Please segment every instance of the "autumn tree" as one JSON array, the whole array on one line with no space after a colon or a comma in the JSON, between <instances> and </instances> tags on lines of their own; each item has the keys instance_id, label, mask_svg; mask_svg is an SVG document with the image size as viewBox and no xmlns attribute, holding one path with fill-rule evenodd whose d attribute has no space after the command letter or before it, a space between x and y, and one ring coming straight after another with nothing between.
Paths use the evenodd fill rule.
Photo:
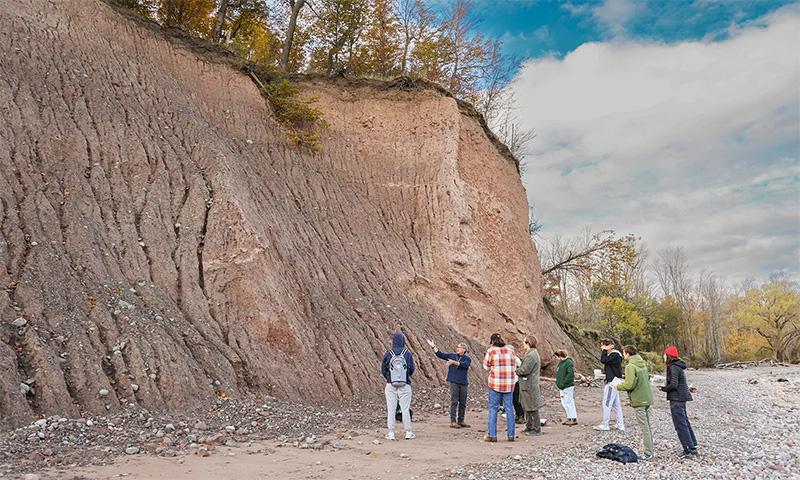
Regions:
<instances>
[{"instance_id":1,"label":"autumn tree","mask_svg":"<svg viewBox=\"0 0 800 480\"><path fill-rule=\"evenodd\" d=\"M212 34L215 22L213 13L216 8L216 0L158 0L158 5L156 11L156 16L160 23L166 27L171 28L178 28L185 31L190 34L200 36L208 39Z\"/></svg>"},{"instance_id":2,"label":"autumn tree","mask_svg":"<svg viewBox=\"0 0 800 480\"><path fill-rule=\"evenodd\" d=\"M312 48L309 69L313 71L323 72L329 75L336 70L346 70L353 55L368 18L368 2L364 0L332 0L322 3L314 12L315 18L311 27L314 44Z\"/></svg>"},{"instance_id":3,"label":"autumn tree","mask_svg":"<svg viewBox=\"0 0 800 480\"><path fill-rule=\"evenodd\" d=\"M736 313L740 321L764 340L772 357L779 361L787 361L798 359L797 355L800 344L800 292L795 284L784 279L775 279L759 287L750 289L744 296Z\"/></svg>"},{"instance_id":4,"label":"autumn tree","mask_svg":"<svg viewBox=\"0 0 800 480\"><path fill-rule=\"evenodd\" d=\"M399 63L401 52L400 25L396 13L393 9L390 0L374 0L370 11L367 30L364 36L364 45L361 53L359 73L384 78L388 78L400 74L400 67Z\"/></svg>"},{"instance_id":5,"label":"autumn tree","mask_svg":"<svg viewBox=\"0 0 800 480\"><path fill-rule=\"evenodd\" d=\"M659 251L654 267L654 272L663 295L670 298L680 307L683 314L681 320L680 335L676 342L679 349L689 352L696 352L697 341L692 321L696 309L697 303L695 296L694 282L691 278L686 257L681 247L669 247Z\"/></svg>"},{"instance_id":6,"label":"autumn tree","mask_svg":"<svg viewBox=\"0 0 800 480\"><path fill-rule=\"evenodd\" d=\"M220 0L220 5L217 12L215 24L214 40L228 44L241 35L245 37L254 38L263 31L269 30L267 23L268 8L265 0Z\"/></svg>"},{"instance_id":7,"label":"autumn tree","mask_svg":"<svg viewBox=\"0 0 800 480\"><path fill-rule=\"evenodd\" d=\"M297 52L299 49L295 41L295 36L299 17L301 11L306 4L306 0L286 0L289 8L287 25L285 31L280 64L283 71L293 71L290 67L292 52Z\"/></svg>"},{"instance_id":8,"label":"autumn tree","mask_svg":"<svg viewBox=\"0 0 800 480\"><path fill-rule=\"evenodd\" d=\"M439 40L439 49L444 76L444 84L452 93L474 104L478 102L479 82L483 77L485 67L490 56L491 42L487 41L481 33L477 32L477 20L471 10L472 6L470 0L456 0L449 17L443 24L442 34Z\"/></svg>"}]
</instances>

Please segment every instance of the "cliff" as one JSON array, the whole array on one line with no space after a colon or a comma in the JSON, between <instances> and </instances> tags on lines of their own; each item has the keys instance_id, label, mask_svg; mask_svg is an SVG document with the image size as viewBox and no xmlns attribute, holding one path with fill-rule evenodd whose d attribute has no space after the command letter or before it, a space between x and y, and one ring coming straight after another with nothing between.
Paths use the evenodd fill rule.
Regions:
<instances>
[{"instance_id":1,"label":"cliff","mask_svg":"<svg viewBox=\"0 0 800 480\"><path fill-rule=\"evenodd\" d=\"M540 264L527 230L528 203L514 161L486 132L478 115L439 89L424 85L307 77L299 79L304 95L316 96L329 124L317 153L292 146L253 81L220 52L199 53L196 48L95 0L24 0L0 12L0 262L0 425L28 422L34 415L115 411L132 402L151 409L182 409L214 397L269 393L283 397L319 401L373 394L382 383L377 363L389 344L388 333L401 324L420 365L414 381L424 386L443 382L445 370L423 342L430 337L445 348L466 340L479 358L492 331L500 331L516 344L525 332L538 336L544 357L570 342L542 305ZM474 381L483 382L483 373L473 368Z\"/></svg>"}]
</instances>

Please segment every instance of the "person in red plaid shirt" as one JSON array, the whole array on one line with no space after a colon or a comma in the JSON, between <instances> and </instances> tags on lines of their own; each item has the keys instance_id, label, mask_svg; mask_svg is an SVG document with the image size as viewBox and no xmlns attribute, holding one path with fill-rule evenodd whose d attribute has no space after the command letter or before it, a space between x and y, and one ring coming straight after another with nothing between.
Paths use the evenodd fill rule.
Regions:
<instances>
[{"instance_id":1,"label":"person in red plaid shirt","mask_svg":"<svg viewBox=\"0 0 800 480\"><path fill-rule=\"evenodd\" d=\"M513 346L506 344L499 333L493 333L490 339L491 347L487 350L483 362L484 369L489 371L488 384L488 401L489 407L488 430L483 440L487 442L497 442L497 420L498 410L501 403L505 406L506 412L514 412L513 399L514 381L516 366L516 357ZM513 418L510 414L506 417L508 441L515 441L515 423Z\"/></svg>"}]
</instances>

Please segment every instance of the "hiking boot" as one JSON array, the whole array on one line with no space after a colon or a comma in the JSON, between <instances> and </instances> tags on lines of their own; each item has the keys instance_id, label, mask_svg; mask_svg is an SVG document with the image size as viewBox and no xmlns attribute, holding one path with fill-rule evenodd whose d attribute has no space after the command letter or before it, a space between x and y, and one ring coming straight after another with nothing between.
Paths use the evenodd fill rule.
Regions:
<instances>
[{"instance_id":1,"label":"hiking boot","mask_svg":"<svg viewBox=\"0 0 800 480\"><path fill-rule=\"evenodd\" d=\"M563 424L561 425L572 426L577 425L578 423L576 419L567 419L561 423Z\"/></svg>"},{"instance_id":2,"label":"hiking boot","mask_svg":"<svg viewBox=\"0 0 800 480\"><path fill-rule=\"evenodd\" d=\"M528 430L527 429L522 432L525 434L531 436L536 436L541 435L544 433L540 430L532 430L534 429Z\"/></svg>"},{"instance_id":3,"label":"hiking boot","mask_svg":"<svg viewBox=\"0 0 800 480\"><path fill-rule=\"evenodd\" d=\"M510 436L508 437L507 437L509 442L513 442L515 441L515 437Z\"/></svg>"},{"instance_id":4,"label":"hiking boot","mask_svg":"<svg viewBox=\"0 0 800 480\"><path fill-rule=\"evenodd\" d=\"M470 425L465 423L462 421L457 423L460 428L470 428Z\"/></svg>"},{"instance_id":5,"label":"hiking boot","mask_svg":"<svg viewBox=\"0 0 800 480\"><path fill-rule=\"evenodd\" d=\"M492 437L488 435L484 435L483 440L485 441L483 442L496 443L497 441L497 437Z\"/></svg>"},{"instance_id":6,"label":"hiking boot","mask_svg":"<svg viewBox=\"0 0 800 480\"><path fill-rule=\"evenodd\" d=\"M599 431L610 431L610 427L606 425L601 425L603 424L593 427L594 430Z\"/></svg>"},{"instance_id":7,"label":"hiking boot","mask_svg":"<svg viewBox=\"0 0 800 480\"><path fill-rule=\"evenodd\" d=\"M682 459L697 455L697 450L695 449L690 449L690 450L682 452L678 457Z\"/></svg>"},{"instance_id":8,"label":"hiking boot","mask_svg":"<svg viewBox=\"0 0 800 480\"><path fill-rule=\"evenodd\" d=\"M413 439L416 437L414 433L411 431L406 431L405 434L405 439L408 440Z\"/></svg>"},{"instance_id":9,"label":"hiking boot","mask_svg":"<svg viewBox=\"0 0 800 480\"><path fill-rule=\"evenodd\" d=\"M392 431L390 431L385 434L385 439L388 440L395 440L395 433Z\"/></svg>"},{"instance_id":10,"label":"hiking boot","mask_svg":"<svg viewBox=\"0 0 800 480\"><path fill-rule=\"evenodd\" d=\"M521 416L517 416L516 418L515 416L515 423L518 424L525 424L526 422L525 417Z\"/></svg>"},{"instance_id":11,"label":"hiking boot","mask_svg":"<svg viewBox=\"0 0 800 480\"><path fill-rule=\"evenodd\" d=\"M454 428L456 429L461 428L460 424L454 421L451 421L450 426L450 428Z\"/></svg>"}]
</instances>

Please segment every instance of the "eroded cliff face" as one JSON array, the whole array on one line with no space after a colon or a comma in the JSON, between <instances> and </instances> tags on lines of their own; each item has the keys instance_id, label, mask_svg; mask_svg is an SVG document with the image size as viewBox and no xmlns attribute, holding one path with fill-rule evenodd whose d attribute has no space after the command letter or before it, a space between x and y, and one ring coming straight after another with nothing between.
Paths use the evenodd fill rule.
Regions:
<instances>
[{"instance_id":1,"label":"eroded cliff face","mask_svg":"<svg viewBox=\"0 0 800 480\"><path fill-rule=\"evenodd\" d=\"M490 332L499 331L515 341L525 332L539 336L544 356L570 342L542 308L539 262L527 232L527 201L514 164L487 137L477 119L440 91L426 88L401 89L375 82L304 79L303 93L316 96L330 125L316 154L290 146L253 81L227 64L196 53L95 0L24 0L0 12L0 262L0 425L26 422L34 415L114 411L131 402L152 409L179 409L197 405L216 395L270 394L319 401L371 394L382 384L377 363L389 344L388 333L401 324L418 359L417 384L441 383L445 372L423 341L431 337L444 347L467 340L480 357ZM474 381L483 382L483 373L474 368Z\"/></svg>"}]
</instances>

